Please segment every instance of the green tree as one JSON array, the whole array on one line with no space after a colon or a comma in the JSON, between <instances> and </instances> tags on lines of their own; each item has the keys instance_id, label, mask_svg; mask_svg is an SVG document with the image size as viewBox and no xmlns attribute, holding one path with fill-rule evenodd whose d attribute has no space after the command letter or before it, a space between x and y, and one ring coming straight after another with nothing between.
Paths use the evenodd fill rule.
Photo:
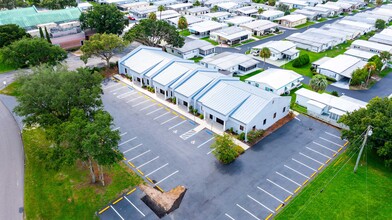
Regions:
<instances>
[{"instance_id":1,"label":"green tree","mask_svg":"<svg viewBox=\"0 0 392 220\"><path fill-rule=\"evenodd\" d=\"M50 9L63 9L67 7L75 7L77 6L77 2L74 0L41 0L43 1L39 4L42 8L43 7Z\"/></svg>"},{"instance_id":2,"label":"green tree","mask_svg":"<svg viewBox=\"0 0 392 220\"><path fill-rule=\"evenodd\" d=\"M375 27L379 30L381 30L385 29L386 26L386 22L385 21L381 19L377 19L375 23Z\"/></svg>"},{"instance_id":3,"label":"green tree","mask_svg":"<svg viewBox=\"0 0 392 220\"><path fill-rule=\"evenodd\" d=\"M159 20L160 21L155 21L148 19L143 19L125 34L124 39L130 42L136 41L148 46L158 46L164 42L175 47L182 47L184 44L184 37L180 36L176 28L165 21Z\"/></svg>"},{"instance_id":4,"label":"green tree","mask_svg":"<svg viewBox=\"0 0 392 220\"><path fill-rule=\"evenodd\" d=\"M362 135L362 134L366 129L368 125L371 125L372 127L373 134L368 137L367 146L376 151L380 159L384 160L386 166L390 166L392 162L392 99L391 98L384 98L376 97L370 100L366 108L362 108L360 109L342 116L339 121L346 125L351 129L342 130L342 137L348 139L352 143L357 143L356 148L361 143L357 141Z\"/></svg>"},{"instance_id":5,"label":"green tree","mask_svg":"<svg viewBox=\"0 0 392 220\"><path fill-rule=\"evenodd\" d=\"M42 27L39 27L39 32L40 38L44 39L45 37L44 33L43 32Z\"/></svg>"},{"instance_id":6,"label":"green tree","mask_svg":"<svg viewBox=\"0 0 392 220\"><path fill-rule=\"evenodd\" d=\"M365 66L364 68L367 70L368 74L367 78L366 79L366 84L368 87L368 83L371 76L377 69L377 66L375 62L368 62Z\"/></svg>"},{"instance_id":7,"label":"green tree","mask_svg":"<svg viewBox=\"0 0 392 220\"><path fill-rule=\"evenodd\" d=\"M268 5L271 6L275 6L276 2L276 0L268 0Z\"/></svg>"},{"instance_id":8,"label":"green tree","mask_svg":"<svg viewBox=\"0 0 392 220\"><path fill-rule=\"evenodd\" d=\"M368 62L372 62L376 65L376 69L377 71L381 71L382 68L384 64L383 63L381 59L378 55L375 55L369 59Z\"/></svg>"},{"instance_id":9,"label":"green tree","mask_svg":"<svg viewBox=\"0 0 392 220\"><path fill-rule=\"evenodd\" d=\"M270 58L271 54L271 52L269 48L265 47L261 49L259 55L264 60L263 69L265 69L265 67L266 59Z\"/></svg>"},{"instance_id":10,"label":"green tree","mask_svg":"<svg viewBox=\"0 0 392 220\"><path fill-rule=\"evenodd\" d=\"M356 86L358 85L362 85L360 84L365 83L367 76L368 75L366 70L363 68L361 69L359 68L355 70L352 75L352 79L350 81L350 85Z\"/></svg>"},{"instance_id":11,"label":"green tree","mask_svg":"<svg viewBox=\"0 0 392 220\"><path fill-rule=\"evenodd\" d=\"M235 151L234 147L236 146L234 142L231 137L227 134L223 134L223 136L217 135L215 135L215 142L211 145L211 149L213 149L213 153L216 158L222 163L224 164L228 164L232 162L238 157L238 153Z\"/></svg>"},{"instance_id":12,"label":"green tree","mask_svg":"<svg viewBox=\"0 0 392 220\"><path fill-rule=\"evenodd\" d=\"M161 4L158 8L158 10L160 13L160 19L161 21L161 16L163 11L165 11L165 7L162 5Z\"/></svg>"},{"instance_id":13,"label":"green tree","mask_svg":"<svg viewBox=\"0 0 392 220\"><path fill-rule=\"evenodd\" d=\"M1 48L10 44L15 41L22 39L24 37L28 37L28 38L32 37L28 34L27 34L25 30L17 25L13 24L8 24L4 25L0 25L0 48Z\"/></svg>"},{"instance_id":14,"label":"green tree","mask_svg":"<svg viewBox=\"0 0 392 220\"><path fill-rule=\"evenodd\" d=\"M183 16L181 16L178 21L178 28L182 30L187 29L188 27L187 19Z\"/></svg>"},{"instance_id":15,"label":"green tree","mask_svg":"<svg viewBox=\"0 0 392 220\"><path fill-rule=\"evenodd\" d=\"M201 3L197 0L193 3L193 6L198 7L196 6L201 6Z\"/></svg>"},{"instance_id":16,"label":"green tree","mask_svg":"<svg viewBox=\"0 0 392 220\"><path fill-rule=\"evenodd\" d=\"M265 10L262 8L258 8L258 9L257 13L260 14L262 14Z\"/></svg>"},{"instance_id":17,"label":"green tree","mask_svg":"<svg viewBox=\"0 0 392 220\"><path fill-rule=\"evenodd\" d=\"M50 37L49 33L48 32L46 26L45 29L45 34L46 38L49 43L52 43Z\"/></svg>"},{"instance_id":18,"label":"green tree","mask_svg":"<svg viewBox=\"0 0 392 220\"><path fill-rule=\"evenodd\" d=\"M24 117L24 121L27 126L35 125L39 125L44 128L53 128L69 120L72 108L82 109L86 115L92 115L95 110L102 107L102 103L100 99L102 93L101 86L102 76L97 73L93 73L86 69L79 69L76 71L68 71L64 66L57 66L53 67L45 65L33 69L33 74L22 76L19 80L22 85L20 89L21 95L17 97L18 105L14 110L18 115Z\"/></svg>"},{"instance_id":19,"label":"green tree","mask_svg":"<svg viewBox=\"0 0 392 220\"><path fill-rule=\"evenodd\" d=\"M87 11L86 13L82 13L79 19L80 20L82 29L90 29L88 28L95 29L99 33L109 33L118 35L122 33L124 28L128 24L128 20L124 18L124 15L117 8L114 4L106 4L102 5L98 5L94 6L92 10Z\"/></svg>"},{"instance_id":20,"label":"green tree","mask_svg":"<svg viewBox=\"0 0 392 220\"><path fill-rule=\"evenodd\" d=\"M325 91L326 87L328 86L328 82L325 76L321 74L317 74L312 77L309 83L312 90L317 91L315 92Z\"/></svg>"},{"instance_id":21,"label":"green tree","mask_svg":"<svg viewBox=\"0 0 392 220\"><path fill-rule=\"evenodd\" d=\"M54 65L63 60L67 57L66 51L58 46L50 44L46 39L36 38L25 38L14 42L8 46L1 49L0 53L5 63L19 67L38 66L36 65L47 63L51 65Z\"/></svg>"},{"instance_id":22,"label":"green tree","mask_svg":"<svg viewBox=\"0 0 392 220\"><path fill-rule=\"evenodd\" d=\"M383 4L383 0L376 0L376 4L377 6L381 6Z\"/></svg>"},{"instance_id":23,"label":"green tree","mask_svg":"<svg viewBox=\"0 0 392 220\"><path fill-rule=\"evenodd\" d=\"M391 58L391 53L387 51L381 51L379 55L381 59L384 63L390 60Z\"/></svg>"},{"instance_id":24,"label":"green tree","mask_svg":"<svg viewBox=\"0 0 392 220\"><path fill-rule=\"evenodd\" d=\"M156 13L152 12L150 14L149 12L148 19L150 19L156 21L157 20Z\"/></svg>"},{"instance_id":25,"label":"green tree","mask_svg":"<svg viewBox=\"0 0 392 220\"><path fill-rule=\"evenodd\" d=\"M214 5L211 9L210 11L213 12L217 12L219 9L217 5Z\"/></svg>"},{"instance_id":26,"label":"green tree","mask_svg":"<svg viewBox=\"0 0 392 220\"><path fill-rule=\"evenodd\" d=\"M121 51L125 48L125 43L121 38L114 34L107 34L103 33L105 34L96 34L90 37L89 41L84 41L84 45L80 48L83 53L83 54L80 58L86 63L91 56L97 56L106 61L107 67L111 66L110 65L110 59L114 56L115 52Z\"/></svg>"},{"instance_id":27,"label":"green tree","mask_svg":"<svg viewBox=\"0 0 392 220\"><path fill-rule=\"evenodd\" d=\"M284 4L280 4L277 6L277 10L279 10L286 13L290 14L290 10L289 12L290 9L288 5Z\"/></svg>"},{"instance_id":28,"label":"green tree","mask_svg":"<svg viewBox=\"0 0 392 220\"><path fill-rule=\"evenodd\" d=\"M216 17L212 17L211 20L217 22L218 22L218 18Z\"/></svg>"}]
</instances>

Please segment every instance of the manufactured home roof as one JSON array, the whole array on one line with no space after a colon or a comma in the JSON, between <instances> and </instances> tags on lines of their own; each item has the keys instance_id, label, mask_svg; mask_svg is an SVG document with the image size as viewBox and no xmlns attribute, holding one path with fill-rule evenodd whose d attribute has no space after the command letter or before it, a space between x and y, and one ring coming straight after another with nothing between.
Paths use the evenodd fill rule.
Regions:
<instances>
[{"instance_id":1,"label":"manufactured home roof","mask_svg":"<svg viewBox=\"0 0 392 220\"><path fill-rule=\"evenodd\" d=\"M282 15L283 17L284 13L284 12L276 10L266 10L268 11L264 11L264 12L260 14L264 17L268 17L267 18L275 16Z\"/></svg>"},{"instance_id":2,"label":"manufactured home roof","mask_svg":"<svg viewBox=\"0 0 392 220\"><path fill-rule=\"evenodd\" d=\"M268 20L257 20L252 22L251 22L240 25L241 27L245 27L254 30L264 30L276 27L279 25L275 23Z\"/></svg>"},{"instance_id":3,"label":"manufactured home roof","mask_svg":"<svg viewBox=\"0 0 392 220\"><path fill-rule=\"evenodd\" d=\"M235 16L237 17L233 17L224 21L227 23L231 23L235 25L239 25L241 24L248 23L255 20L254 18L247 16Z\"/></svg>"},{"instance_id":4,"label":"manufactured home roof","mask_svg":"<svg viewBox=\"0 0 392 220\"><path fill-rule=\"evenodd\" d=\"M251 32L240 27L234 26L230 27L229 27L218 30L210 33L210 35L218 35L224 38L232 40L235 39L239 38L243 36L246 36L251 34Z\"/></svg>"},{"instance_id":5,"label":"manufactured home roof","mask_svg":"<svg viewBox=\"0 0 392 220\"><path fill-rule=\"evenodd\" d=\"M288 50L292 48L295 48L296 46L293 42L289 41L270 41L256 46L252 48L259 49L261 49L265 47L270 48L279 52L282 52Z\"/></svg>"},{"instance_id":6,"label":"manufactured home roof","mask_svg":"<svg viewBox=\"0 0 392 220\"><path fill-rule=\"evenodd\" d=\"M362 40L356 40L351 44L352 48L354 46L364 47L374 49L380 51L385 51L392 52L392 46L387 45L374 42Z\"/></svg>"},{"instance_id":7,"label":"manufactured home roof","mask_svg":"<svg viewBox=\"0 0 392 220\"><path fill-rule=\"evenodd\" d=\"M299 14L290 14L292 15L288 15L275 19L276 20L286 20L290 22L295 22L300 20L307 19L307 17L303 15Z\"/></svg>"},{"instance_id":8,"label":"manufactured home roof","mask_svg":"<svg viewBox=\"0 0 392 220\"><path fill-rule=\"evenodd\" d=\"M375 55L377 55L377 54L366 51L355 49L350 49L344 52L345 55L349 55L355 57L368 60L369 59Z\"/></svg>"},{"instance_id":9,"label":"manufactured home roof","mask_svg":"<svg viewBox=\"0 0 392 220\"><path fill-rule=\"evenodd\" d=\"M319 66L319 69L325 69L344 76L349 78L353 77L352 76L353 71L366 65L366 62L365 62L358 58L352 56L346 55L339 55L323 63Z\"/></svg>"},{"instance_id":10,"label":"manufactured home roof","mask_svg":"<svg viewBox=\"0 0 392 220\"><path fill-rule=\"evenodd\" d=\"M210 20L202 22L201 22L193 24L189 26L189 29L199 32L205 32L221 28L229 26L227 24L223 23L216 22L214 21L208 21Z\"/></svg>"},{"instance_id":11,"label":"manufactured home roof","mask_svg":"<svg viewBox=\"0 0 392 220\"><path fill-rule=\"evenodd\" d=\"M247 79L245 80L269 85L271 88L275 89L279 89L288 84L294 81L303 79L303 77L295 72L291 70L287 70L274 68L270 68L266 70Z\"/></svg>"},{"instance_id":12,"label":"manufactured home roof","mask_svg":"<svg viewBox=\"0 0 392 220\"><path fill-rule=\"evenodd\" d=\"M207 11L211 10L207 7L195 7L193 8L188 9L184 10L190 13L194 13Z\"/></svg>"},{"instance_id":13,"label":"manufactured home roof","mask_svg":"<svg viewBox=\"0 0 392 220\"><path fill-rule=\"evenodd\" d=\"M224 52L214 56L205 58L201 61L204 63L208 63L208 64L217 66L221 69L225 70L229 69L234 66L239 65L248 61L254 62L253 63L253 65L259 63L259 62L246 55L242 54L228 52ZM249 64L249 63L250 62L246 63Z\"/></svg>"},{"instance_id":14,"label":"manufactured home roof","mask_svg":"<svg viewBox=\"0 0 392 220\"><path fill-rule=\"evenodd\" d=\"M204 21L204 20L196 16L190 15L182 15L185 17L188 24L189 25L193 25L191 24L198 23ZM178 21L180 17L179 15L178 17L176 17L168 19L168 21L172 22L174 24L178 25Z\"/></svg>"}]
</instances>

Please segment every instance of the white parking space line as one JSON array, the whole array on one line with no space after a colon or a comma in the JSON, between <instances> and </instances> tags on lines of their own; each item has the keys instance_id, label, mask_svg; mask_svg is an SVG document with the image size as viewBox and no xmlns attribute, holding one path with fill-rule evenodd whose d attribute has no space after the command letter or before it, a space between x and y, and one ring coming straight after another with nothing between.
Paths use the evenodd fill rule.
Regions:
<instances>
[{"instance_id":1,"label":"white parking space line","mask_svg":"<svg viewBox=\"0 0 392 220\"><path fill-rule=\"evenodd\" d=\"M181 139L186 140L198 133L197 131L196 133L196 131L192 129L188 131L181 135L180 134L180 138L183 138Z\"/></svg>"},{"instance_id":2,"label":"white parking space line","mask_svg":"<svg viewBox=\"0 0 392 220\"><path fill-rule=\"evenodd\" d=\"M339 144L334 142L322 137L318 137L321 139L326 141L339 147L343 147L343 146Z\"/></svg>"},{"instance_id":3,"label":"white parking space line","mask_svg":"<svg viewBox=\"0 0 392 220\"><path fill-rule=\"evenodd\" d=\"M128 198L124 196L124 198L138 211L144 218L145 216L145 214L134 205Z\"/></svg>"},{"instance_id":4,"label":"white parking space line","mask_svg":"<svg viewBox=\"0 0 392 220\"><path fill-rule=\"evenodd\" d=\"M291 170L304 177L308 179L311 179L309 177L294 169L286 165L284 165L285 167Z\"/></svg>"},{"instance_id":5,"label":"white parking space line","mask_svg":"<svg viewBox=\"0 0 392 220\"><path fill-rule=\"evenodd\" d=\"M294 169L286 165L284 165L285 167L291 170L304 177L308 179L311 179L309 177Z\"/></svg>"},{"instance_id":6,"label":"white parking space line","mask_svg":"<svg viewBox=\"0 0 392 220\"><path fill-rule=\"evenodd\" d=\"M125 219L117 212L117 211L111 204L110 206L117 215L123 220Z\"/></svg>"},{"instance_id":7,"label":"white parking space line","mask_svg":"<svg viewBox=\"0 0 392 220\"><path fill-rule=\"evenodd\" d=\"M122 99L135 95L133 94L137 94L137 92L134 92L127 94L123 96L120 98L118 99Z\"/></svg>"},{"instance_id":8,"label":"white parking space line","mask_svg":"<svg viewBox=\"0 0 392 220\"><path fill-rule=\"evenodd\" d=\"M198 146L196 147L199 148L209 142L214 139L214 138L215 137L211 138Z\"/></svg>"},{"instance_id":9,"label":"white parking space line","mask_svg":"<svg viewBox=\"0 0 392 220\"><path fill-rule=\"evenodd\" d=\"M138 111L142 111L151 107L155 105L155 104L156 103L152 104L141 109Z\"/></svg>"},{"instance_id":10,"label":"white parking space line","mask_svg":"<svg viewBox=\"0 0 392 220\"><path fill-rule=\"evenodd\" d=\"M161 183L165 180L179 172L179 170L176 171L169 175L164 178L156 183L154 184L157 185Z\"/></svg>"},{"instance_id":11,"label":"white parking space line","mask_svg":"<svg viewBox=\"0 0 392 220\"><path fill-rule=\"evenodd\" d=\"M313 149L308 147L305 147L308 149L323 156L330 159L332 158L328 156Z\"/></svg>"},{"instance_id":12,"label":"white parking space line","mask_svg":"<svg viewBox=\"0 0 392 220\"><path fill-rule=\"evenodd\" d=\"M123 154L124 154L139 147L143 145L144 144L139 144L123 152Z\"/></svg>"},{"instance_id":13,"label":"white parking space line","mask_svg":"<svg viewBox=\"0 0 392 220\"><path fill-rule=\"evenodd\" d=\"M274 182L268 179L266 180L270 182L271 182L271 183L285 191L291 195L293 195L293 193L292 193L288 190Z\"/></svg>"},{"instance_id":14,"label":"white parking space line","mask_svg":"<svg viewBox=\"0 0 392 220\"><path fill-rule=\"evenodd\" d=\"M213 149L206 154L208 155L214 151L215 151L215 148Z\"/></svg>"},{"instance_id":15,"label":"white parking space line","mask_svg":"<svg viewBox=\"0 0 392 220\"><path fill-rule=\"evenodd\" d=\"M125 93L124 93L117 96L117 98L122 99L128 97L127 95L131 95L131 94L136 92L134 91L130 91Z\"/></svg>"},{"instance_id":16,"label":"white parking space line","mask_svg":"<svg viewBox=\"0 0 392 220\"><path fill-rule=\"evenodd\" d=\"M282 201L268 192L260 187L258 185L257 188L270 196L280 202L283 203L283 201Z\"/></svg>"},{"instance_id":17,"label":"white parking space line","mask_svg":"<svg viewBox=\"0 0 392 220\"><path fill-rule=\"evenodd\" d=\"M247 195L248 197L257 203L265 208L269 211L273 213L275 213L275 212L260 202L249 195Z\"/></svg>"},{"instance_id":18,"label":"white parking space line","mask_svg":"<svg viewBox=\"0 0 392 220\"><path fill-rule=\"evenodd\" d=\"M166 112L162 114L163 115L158 116L153 119L154 120L158 119L168 114L170 114L170 112Z\"/></svg>"},{"instance_id":19,"label":"white parking space line","mask_svg":"<svg viewBox=\"0 0 392 220\"><path fill-rule=\"evenodd\" d=\"M138 137L134 137L130 139L119 144L118 146L121 146L137 138Z\"/></svg>"},{"instance_id":20,"label":"white parking space line","mask_svg":"<svg viewBox=\"0 0 392 220\"><path fill-rule=\"evenodd\" d=\"M275 173L281 176L290 181L298 186L301 186L301 184L300 184L286 176L278 172Z\"/></svg>"},{"instance_id":21,"label":"white parking space line","mask_svg":"<svg viewBox=\"0 0 392 220\"><path fill-rule=\"evenodd\" d=\"M128 88L124 86L122 86L122 87L114 89L115 90L110 91L110 93L120 90L124 88Z\"/></svg>"},{"instance_id":22,"label":"white parking space line","mask_svg":"<svg viewBox=\"0 0 392 220\"><path fill-rule=\"evenodd\" d=\"M308 168L309 169L313 170L311 171L316 171L316 169L314 169L311 167L293 158L292 159L292 160Z\"/></svg>"},{"instance_id":23,"label":"white parking space line","mask_svg":"<svg viewBox=\"0 0 392 220\"><path fill-rule=\"evenodd\" d=\"M148 113L145 115L149 115L154 113L164 108L162 107L160 108L159 108Z\"/></svg>"},{"instance_id":24,"label":"white parking space line","mask_svg":"<svg viewBox=\"0 0 392 220\"><path fill-rule=\"evenodd\" d=\"M178 116L174 116L174 117L167 120L161 123L161 125L163 125L177 118L178 118Z\"/></svg>"},{"instance_id":25,"label":"white parking space line","mask_svg":"<svg viewBox=\"0 0 392 220\"><path fill-rule=\"evenodd\" d=\"M146 177L150 175L163 168L169 164L170 163L167 163L165 164L151 172L145 175Z\"/></svg>"},{"instance_id":26,"label":"white parking space line","mask_svg":"<svg viewBox=\"0 0 392 220\"><path fill-rule=\"evenodd\" d=\"M155 160L159 158L159 156L156 157L142 164L137 167L139 169L144 166Z\"/></svg>"},{"instance_id":27,"label":"white parking space line","mask_svg":"<svg viewBox=\"0 0 392 220\"><path fill-rule=\"evenodd\" d=\"M235 220L233 217L226 213L225 212L225 217L226 215L229 219L234 220Z\"/></svg>"},{"instance_id":28,"label":"white parking space line","mask_svg":"<svg viewBox=\"0 0 392 220\"><path fill-rule=\"evenodd\" d=\"M125 133L120 134L120 136L123 136L127 134L127 132L123 132Z\"/></svg>"},{"instance_id":29,"label":"white parking space line","mask_svg":"<svg viewBox=\"0 0 392 220\"><path fill-rule=\"evenodd\" d=\"M331 151L335 153L336 153L338 152L325 146L313 141L313 143L319 146Z\"/></svg>"},{"instance_id":30,"label":"white parking space line","mask_svg":"<svg viewBox=\"0 0 392 220\"><path fill-rule=\"evenodd\" d=\"M138 103L139 104L132 105L132 107L136 107L145 103L149 101L147 98L146 100Z\"/></svg>"},{"instance_id":31,"label":"white parking space line","mask_svg":"<svg viewBox=\"0 0 392 220\"><path fill-rule=\"evenodd\" d=\"M117 127L113 129L110 131L114 131L120 129L120 127Z\"/></svg>"},{"instance_id":32,"label":"white parking space line","mask_svg":"<svg viewBox=\"0 0 392 220\"><path fill-rule=\"evenodd\" d=\"M301 121L299 118L295 117L296 120Z\"/></svg>"},{"instance_id":33,"label":"white parking space line","mask_svg":"<svg viewBox=\"0 0 392 220\"><path fill-rule=\"evenodd\" d=\"M238 204L236 204L237 206L247 213L253 217L258 220L262 220L256 216L249 211L244 208Z\"/></svg>"},{"instance_id":34,"label":"white parking space line","mask_svg":"<svg viewBox=\"0 0 392 220\"><path fill-rule=\"evenodd\" d=\"M170 130L186 122L186 120L183 120L183 121L169 128L168 130Z\"/></svg>"},{"instance_id":35,"label":"white parking space line","mask_svg":"<svg viewBox=\"0 0 392 220\"><path fill-rule=\"evenodd\" d=\"M305 157L307 157L307 158L312 160L322 165L326 165L325 164L309 156L304 154L301 152L299 154Z\"/></svg>"},{"instance_id":36,"label":"white parking space line","mask_svg":"<svg viewBox=\"0 0 392 220\"><path fill-rule=\"evenodd\" d=\"M128 162L138 158L150 152L152 150L148 150L144 152L128 160Z\"/></svg>"},{"instance_id":37,"label":"white parking space line","mask_svg":"<svg viewBox=\"0 0 392 220\"><path fill-rule=\"evenodd\" d=\"M339 139L340 141L341 139L342 138L338 136L328 132L324 132L327 134L331 136Z\"/></svg>"},{"instance_id":38,"label":"white parking space line","mask_svg":"<svg viewBox=\"0 0 392 220\"><path fill-rule=\"evenodd\" d=\"M114 85L103 87L103 89L107 89L115 87L121 85L122 87L122 84L114 84Z\"/></svg>"},{"instance_id":39,"label":"white parking space line","mask_svg":"<svg viewBox=\"0 0 392 220\"><path fill-rule=\"evenodd\" d=\"M132 102L138 99L143 98L143 96L139 96L137 97L127 101L126 103Z\"/></svg>"}]
</instances>

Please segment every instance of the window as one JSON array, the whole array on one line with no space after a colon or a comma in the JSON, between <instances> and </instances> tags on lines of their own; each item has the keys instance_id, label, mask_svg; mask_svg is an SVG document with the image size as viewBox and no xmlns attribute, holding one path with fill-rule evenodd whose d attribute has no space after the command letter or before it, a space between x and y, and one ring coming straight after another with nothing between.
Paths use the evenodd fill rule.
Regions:
<instances>
[{"instance_id":1,"label":"window","mask_svg":"<svg viewBox=\"0 0 392 220\"><path fill-rule=\"evenodd\" d=\"M163 94L165 94L164 90L160 89L160 93Z\"/></svg>"},{"instance_id":2,"label":"window","mask_svg":"<svg viewBox=\"0 0 392 220\"><path fill-rule=\"evenodd\" d=\"M188 105L189 104L185 101L183 101L183 105L187 107Z\"/></svg>"},{"instance_id":3,"label":"window","mask_svg":"<svg viewBox=\"0 0 392 220\"><path fill-rule=\"evenodd\" d=\"M244 128L241 124L239 129L242 131L244 130Z\"/></svg>"},{"instance_id":4,"label":"window","mask_svg":"<svg viewBox=\"0 0 392 220\"><path fill-rule=\"evenodd\" d=\"M273 118L276 118L276 113L274 113Z\"/></svg>"},{"instance_id":5,"label":"window","mask_svg":"<svg viewBox=\"0 0 392 220\"><path fill-rule=\"evenodd\" d=\"M256 130L256 126L254 125L252 128L252 130L256 131L254 130Z\"/></svg>"},{"instance_id":6,"label":"window","mask_svg":"<svg viewBox=\"0 0 392 220\"><path fill-rule=\"evenodd\" d=\"M147 83L149 86L149 79L147 79Z\"/></svg>"},{"instance_id":7,"label":"window","mask_svg":"<svg viewBox=\"0 0 392 220\"><path fill-rule=\"evenodd\" d=\"M128 73L127 68L125 68L125 73Z\"/></svg>"},{"instance_id":8,"label":"window","mask_svg":"<svg viewBox=\"0 0 392 220\"><path fill-rule=\"evenodd\" d=\"M263 124L264 126L266 123L267 119L264 119Z\"/></svg>"},{"instance_id":9,"label":"window","mask_svg":"<svg viewBox=\"0 0 392 220\"><path fill-rule=\"evenodd\" d=\"M141 79L138 77L137 76L137 81L140 82L141 82Z\"/></svg>"},{"instance_id":10,"label":"window","mask_svg":"<svg viewBox=\"0 0 392 220\"><path fill-rule=\"evenodd\" d=\"M213 119L213 115L211 113L210 116L209 116L211 120Z\"/></svg>"},{"instance_id":11,"label":"window","mask_svg":"<svg viewBox=\"0 0 392 220\"><path fill-rule=\"evenodd\" d=\"M222 125L224 124L224 121L218 118L216 118L216 122Z\"/></svg>"},{"instance_id":12,"label":"window","mask_svg":"<svg viewBox=\"0 0 392 220\"><path fill-rule=\"evenodd\" d=\"M284 113L286 111L286 107L284 107L283 110Z\"/></svg>"}]
</instances>

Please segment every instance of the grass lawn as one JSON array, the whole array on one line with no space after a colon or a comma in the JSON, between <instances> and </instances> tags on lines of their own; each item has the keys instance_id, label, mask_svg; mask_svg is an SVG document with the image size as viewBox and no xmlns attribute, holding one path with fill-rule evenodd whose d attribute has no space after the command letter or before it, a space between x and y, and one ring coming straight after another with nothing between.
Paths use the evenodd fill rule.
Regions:
<instances>
[{"instance_id":1,"label":"grass lawn","mask_svg":"<svg viewBox=\"0 0 392 220\"><path fill-rule=\"evenodd\" d=\"M296 26L295 28L299 29L310 26L311 25L315 24L315 22L311 21L307 21L306 23Z\"/></svg>"},{"instance_id":2,"label":"grass lawn","mask_svg":"<svg viewBox=\"0 0 392 220\"><path fill-rule=\"evenodd\" d=\"M180 35L185 37L191 35L190 31L187 29L183 30L182 29L179 33Z\"/></svg>"},{"instance_id":3,"label":"grass lawn","mask_svg":"<svg viewBox=\"0 0 392 220\"><path fill-rule=\"evenodd\" d=\"M42 129L33 129L31 130L24 130L22 134L26 158L25 173L25 199L24 204L26 219L98 219L94 213L109 202L142 182L141 178L135 174L121 162L111 168L105 168L105 178L108 185L104 187L99 184L91 185L89 171L79 163L76 165L68 165L58 171L45 169L44 164L46 161L38 160L41 150L50 147L51 143L46 138Z\"/></svg>"},{"instance_id":4,"label":"grass lawn","mask_svg":"<svg viewBox=\"0 0 392 220\"><path fill-rule=\"evenodd\" d=\"M334 57L345 52L347 48L351 45L352 41L348 41L348 42L341 44L337 46L333 49L318 53L313 52L300 49L300 55L304 54L308 54L310 59L310 63L302 67L298 68L293 67L292 65L293 61L291 61L288 63L282 66L285 69L289 69L294 71L300 74L305 76L312 77L313 75L311 71L310 72L311 63L321 58L326 56L330 57Z\"/></svg>"},{"instance_id":5,"label":"grass lawn","mask_svg":"<svg viewBox=\"0 0 392 220\"><path fill-rule=\"evenodd\" d=\"M2 58L0 55L0 74L6 72L13 70L17 69L16 68L10 65L5 64L2 60Z\"/></svg>"},{"instance_id":6,"label":"grass lawn","mask_svg":"<svg viewBox=\"0 0 392 220\"><path fill-rule=\"evenodd\" d=\"M243 42L232 45L230 46L232 47L236 47L250 43L256 41L253 39L249 39L245 41L243 41Z\"/></svg>"},{"instance_id":7,"label":"grass lawn","mask_svg":"<svg viewBox=\"0 0 392 220\"><path fill-rule=\"evenodd\" d=\"M19 96L20 94L18 90L18 89L21 85L22 84L17 81L14 81L5 88L1 90L0 89L0 94L2 94L12 96Z\"/></svg>"},{"instance_id":8,"label":"grass lawn","mask_svg":"<svg viewBox=\"0 0 392 220\"><path fill-rule=\"evenodd\" d=\"M375 35L376 31L372 31L368 33L366 33L366 34L359 37L359 39L363 40L367 40L373 36Z\"/></svg>"},{"instance_id":9,"label":"grass lawn","mask_svg":"<svg viewBox=\"0 0 392 220\"><path fill-rule=\"evenodd\" d=\"M253 37L254 37L261 40L262 39L264 39L275 35L271 33L272 34L262 35L264 36L259 36L253 35Z\"/></svg>"},{"instance_id":10,"label":"grass lawn","mask_svg":"<svg viewBox=\"0 0 392 220\"><path fill-rule=\"evenodd\" d=\"M195 58L191 58L188 60L193 60L195 63L199 63L201 59L202 61L203 57L193 57Z\"/></svg>"},{"instance_id":11,"label":"grass lawn","mask_svg":"<svg viewBox=\"0 0 392 220\"><path fill-rule=\"evenodd\" d=\"M328 20L327 18L326 18L321 18L318 20L316 21L320 23Z\"/></svg>"},{"instance_id":12,"label":"grass lawn","mask_svg":"<svg viewBox=\"0 0 392 220\"><path fill-rule=\"evenodd\" d=\"M353 169L356 159L357 153L350 159L352 151L350 149L337 158L320 174L303 189L274 219L392 219L392 205L390 197L392 194L392 171L384 166L384 165L376 155L368 150L367 161L366 166L365 154L355 175Z\"/></svg>"},{"instance_id":13,"label":"grass lawn","mask_svg":"<svg viewBox=\"0 0 392 220\"><path fill-rule=\"evenodd\" d=\"M241 81L245 81L246 79L258 74L262 72L263 70L264 69L260 69L258 70L257 70L248 74L241 76L239 76L239 77Z\"/></svg>"},{"instance_id":14,"label":"grass lawn","mask_svg":"<svg viewBox=\"0 0 392 220\"><path fill-rule=\"evenodd\" d=\"M215 46L219 45L219 43L210 39L209 37L203 37L205 38L201 38L199 39L204 40L211 43L211 44Z\"/></svg>"},{"instance_id":15,"label":"grass lawn","mask_svg":"<svg viewBox=\"0 0 392 220\"><path fill-rule=\"evenodd\" d=\"M380 77L384 77L388 75L388 74L392 72L392 68L387 67L378 74Z\"/></svg>"}]
</instances>

